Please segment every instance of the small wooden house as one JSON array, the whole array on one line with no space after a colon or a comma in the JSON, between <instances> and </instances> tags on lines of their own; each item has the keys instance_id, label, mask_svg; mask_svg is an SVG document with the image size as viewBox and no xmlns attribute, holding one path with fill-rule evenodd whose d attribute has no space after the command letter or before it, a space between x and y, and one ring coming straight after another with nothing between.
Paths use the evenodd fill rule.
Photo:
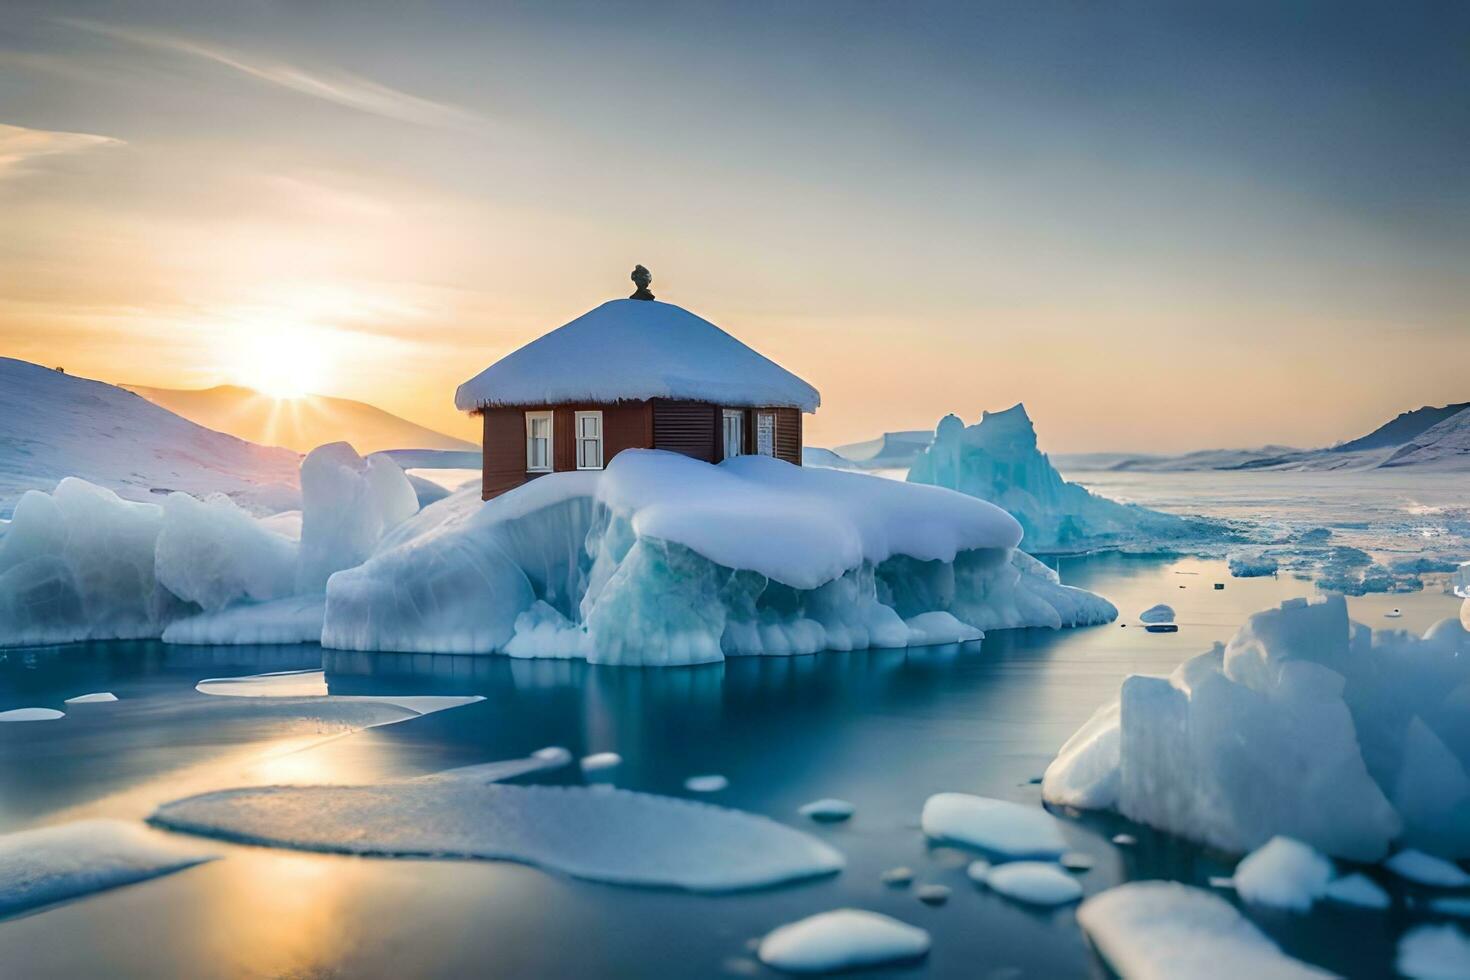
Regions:
<instances>
[{"instance_id":1,"label":"small wooden house","mask_svg":"<svg viewBox=\"0 0 1470 980\"><path fill-rule=\"evenodd\" d=\"M800 466L802 454L802 414L816 411L821 399L816 389L709 322L680 307L655 300L647 288L650 279L640 265L633 277L639 288L632 298L609 301L512 353L458 387L456 407L483 416L483 499L489 499L548 472L601 469L623 448L652 448L676 452L714 463L732 455L764 453Z\"/></svg>"}]
</instances>

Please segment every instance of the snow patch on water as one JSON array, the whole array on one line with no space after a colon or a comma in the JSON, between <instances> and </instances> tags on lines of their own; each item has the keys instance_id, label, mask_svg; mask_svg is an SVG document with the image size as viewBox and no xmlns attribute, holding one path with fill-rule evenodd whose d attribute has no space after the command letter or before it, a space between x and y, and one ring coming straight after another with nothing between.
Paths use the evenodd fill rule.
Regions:
<instances>
[{"instance_id":1,"label":"snow patch on water","mask_svg":"<svg viewBox=\"0 0 1470 980\"><path fill-rule=\"evenodd\" d=\"M0 917L165 874L213 859L214 855L198 847L163 836L136 824L115 820L100 819L75 822L0 835Z\"/></svg>"},{"instance_id":2,"label":"snow patch on water","mask_svg":"<svg viewBox=\"0 0 1470 980\"><path fill-rule=\"evenodd\" d=\"M758 946L758 956L763 963L778 970L795 973L822 973L884 965L919 959L928 953L932 941L927 931L879 913L856 909L837 909L783 925L765 936Z\"/></svg>"},{"instance_id":3,"label":"snow patch on water","mask_svg":"<svg viewBox=\"0 0 1470 980\"><path fill-rule=\"evenodd\" d=\"M510 860L612 884L720 892L758 888L838 872L844 865L842 854L814 837L756 815L707 804L604 787L514 786L455 778L357 786L265 787L208 793L163 805L149 819L171 829L263 845L362 855Z\"/></svg>"},{"instance_id":4,"label":"snow patch on water","mask_svg":"<svg viewBox=\"0 0 1470 980\"><path fill-rule=\"evenodd\" d=\"M928 797L921 818L922 830L932 839L965 844L1011 858L1057 858L1068 849L1058 821L1043 809L995 799L959 793L941 793Z\"/></svg>"}]
</instances>

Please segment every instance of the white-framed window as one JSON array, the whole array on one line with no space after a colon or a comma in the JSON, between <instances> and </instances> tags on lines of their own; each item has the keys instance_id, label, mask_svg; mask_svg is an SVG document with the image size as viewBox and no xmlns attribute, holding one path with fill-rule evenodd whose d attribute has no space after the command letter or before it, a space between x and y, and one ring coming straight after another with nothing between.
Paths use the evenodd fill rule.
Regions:
<instances>
[{"instance_id":1,"label":"white-framed window","mask_svg":"<svg viewBox=\"0 0 1470 980\"><path fill-rule=\"evenodd\" d=\"M723 409L723 436L724 458L730 458L744 454L744 444L743 427L745 414L743 410L735 409Z\"/></svg>"},{"instance_id":2,"label":"white-framed window","mask_svg":"<svg viewBox=\"0 0 1470 980\"><path fill-rule=\"evenodd\" d=\"M527 472L550 472L552 468L552 451L553 413L549 411L525 412L526 422L526 450Z\"/></svg>"},{"instance_id":3,"label":"white-framed window","mask_svg":"<svg viewBox=\"0 0 1470 980\"><path fill-rule=\"evenodd\" d=\"M776 418L774 412L756 412L756 450L759 455L775 456L775 449Z\"/></svg>"},{"instance_id":4,"label":"white-framed window","mask_svg":"<svg viewBox=\"0 0 1470 980\"><path fill-rule=\"evenodd\" d=\"M575 413L575 432L577 456L577 469L582 470L593 470L603 468L603 413L599 410L592 411L579 411Z\"/></svg>"}]
</instances>

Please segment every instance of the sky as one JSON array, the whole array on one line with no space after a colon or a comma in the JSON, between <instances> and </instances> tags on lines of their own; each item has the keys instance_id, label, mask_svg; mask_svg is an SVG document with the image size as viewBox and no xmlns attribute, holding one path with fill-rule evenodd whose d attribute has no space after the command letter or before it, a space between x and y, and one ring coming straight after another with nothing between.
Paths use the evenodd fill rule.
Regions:
<instances>
[{"instance_id":1,"label":"sky","mask_svg":"<svg viewBox=\"0 0 1470 980\"><path fill-rule=\"evenodd\" d=\"M832 445L1025 403L1051 452L1333 444L1415 406L1470 400L1470 7L1460 2L1220 2L710 3L267 2L127 4L8 0L0 26L0 353L119 383L181 388L235 383L356 398L457 436L474 437L476 425L453 407L454 387L503 355L607 299L628 295L635 262L652 269L654 292L715 322L820 388L823 407L807 421L807 444Z\"/></svg>"}]
</instances>

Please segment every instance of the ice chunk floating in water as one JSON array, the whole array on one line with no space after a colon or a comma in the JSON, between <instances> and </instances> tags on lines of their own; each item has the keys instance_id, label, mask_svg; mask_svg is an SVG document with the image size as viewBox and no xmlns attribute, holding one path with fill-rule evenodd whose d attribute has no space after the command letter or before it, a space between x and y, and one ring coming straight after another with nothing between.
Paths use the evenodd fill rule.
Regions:
<instances>
[{"instance_id":1,"label":"ice chunk floating in water","mask_svg":"<svg viewBox=\"0 0 1470 980\"><path fill-rule=\"evenodd\" d=\"M1115 974L1130 980L1226 980L1238 977L1268 977L1274 980L1326 980L1330 974L1290 958L1225 900L1211 893L1174 882L1144 881L1128 883L1093 896L1079 905L1076 919Z\"/></svg>"},{"instance_id":2,"label":"ice chunk floating in water","mask_svg":"<svg viewBox=\"0 0 1470 980\"><path fill-rule=\"evenodd\" d=\"M1470 938L1453 925L1422 925L1411 930L1400 940L1395 966L1399 973L1414 980L1447 980L1470 977Z\"/></svg>"},{"instance_id":3,"label":"ice chunk floating in water","mask_svg":"<svg viewBox=\"0 0 1470 980\"><path fill-rule=\"evenodd\" d=\"M112 692L96 692L67 698L64 703L69 704L77 704L100 703L116 702L118 699Z\"/></svg>"},{"instance_id":4,"label":"ice chunk floating in water","mask_svg":"<svg viewBox=\"0 0 1470 980\"><path fill-rule=\"evenodd\" d=\"M1039 906L1060 905L1080 899L1083 893L1081 884L1056 865L1037 861L1018 861L998 865L988 870L984 876L984 883L993 890L1015 900Z\"/></svg>"},{"instance_id":5,"label":"ice chunk floating in water","mask_svg":"<svg viewBox=\"0 0 1470 980\"><path fill-rule=\"evenodd\" d=\"M1060 585L1055 573L1015 550L1021 529L1008 514L982 501L937 488L910 485L867 475L797 467L766 456L740 456L715 466L672 453L628 449L612 459L604 472L552 473L482 505L474 488L433 505L386 539L383 548L362 566L334 574L328 586L323 645L344 649L508 653L514 656L559 656L630 665L674 665L716 661L735 655L784 655L974 639L988 628L1079 625L1110 621L1117 612L1105 599Z\"/></svg>"},{"instance_id":6,"label":"ice chunk floating in water","mask_svg":"<svg viewBox=\"0 0 1470 980\"><path fill-rule=\"evenodd\" d=\"M929 797L924 806L921 818L922 830L932 839L965 844L1011 858L1057 858L1068 849L1061 832L1058 821L1043 809L1000 800L958 793L940 793Z\"/></svg>"},{"instance_id":7,"label":"ice chunk floating in water","mask_svg":"<svg viewBox=\"0 0 1470 980\"><path fill-rule=\"evenodd\" d=\"M1319 601L1293 600L1251 617L1230 642L1183 663L1169 678L1134 676L1125 679L1118 708L1100 713L1079 732L1047 771L1042 790L1049 803L1114 809L1135 820L1237 853L1250 851L1278 835L1289 836L1333 856L1370 862L1381 860L1396 840L1448 857L1470 856L1470 781L1464 770L1470 755L1470 728L1462 724L1470 685L1470 635L1455 620L1444 620L1420 637L1397 631L1375 632L1349 621L1343 597L1333 595Z\"/></svg>"},{"instance_id":8,"label":"ice chunk floating in water","mask_svg":"<svg viewBox=\"0 0 1470 980\"><path fill-rule=\"evenodd\" d=\"M0 917L165 874L212 859L214 855L199 847L152 832L140 825L114 820L87 820L0 835Z\"/></svg>"},{"instance_id":9,"label":"ice chunk floating in water","mask_svg":"<svg viewBox=\"0 0 1470 980\"><path fill-rule=\"evenodd\" d=\"M927 931L882 914L858 909L837 909L781 926L764 937L758 946L758 956L763 963L781 971L795 973L820 973L897 963L921 958L929 951L931 941Z\"/></svg>"},{"instance_id":10,"label":"ice chunk floating in water","mask_svg":"<svg viewBox=\"0 0 1470 980\"><path fill-rule=\"evenodd\" d=\"M1333 871L1331 862L1312 847L1286 837L1278 836L1244 858L1234 872L1234 886L1241 898L1250 903L1302 912L1307 911L1326 890Z\"/></svg>"},{"instance_id":11,"label":"ice chunk floating in water","mask_svg":"<svg viewBox=\"0 0 1470 980\"><path fill-rule=\"evenodd\" d=\"M834 873L844 866L842 854L816 838L763 817L704 803L627 791L567 786L514 786L460 779L428 779L363 786L267 787L209 793L166 804L153 813L152 822L171 829L272 846L363 855L511 860L611 884L722 892L757 888Z\"/></svg>"}]
</instances>

